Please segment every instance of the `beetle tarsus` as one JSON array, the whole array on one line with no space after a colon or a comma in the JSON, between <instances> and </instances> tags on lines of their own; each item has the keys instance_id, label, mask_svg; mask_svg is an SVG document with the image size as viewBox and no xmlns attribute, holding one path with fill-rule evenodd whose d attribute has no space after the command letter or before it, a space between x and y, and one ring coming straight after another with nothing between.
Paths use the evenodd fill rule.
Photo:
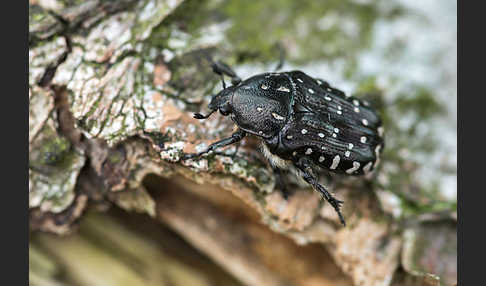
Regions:
<instances>
[{"instance_id":1,"label":"beetle tarsus","mask_svg":"<svg viewBox=\"0 0 486 286\"><path fill-rule=\"evenodd\" d=\"M196 113L192 116L196 119L207 119L210 115L211 114L205 115L204 115L200 113Z\"/></svg>"},{"instance_id":2,"label":"beetle tarsus","mask_svg":"<svg viewBox=\"0 0 486 286\"><path fill-rule=\"evenodd\" d=\"M206 115L204 115L200 113L196 113L192 116L196 119L206 119L210 117L215 111L216 110L212 110Z\"/></svg>"},{"instance_id":3,"label":"beetle tarsus","mask_svg":"<svg viewBox=\"0 0 486 286\"><path fill-rule=\"evenodd\" d=\"M345 221L343 217L340 209L343 202L335 198L319 183L317 178L310 172L311 168L311 164L307 158L302 158L295 162L295 166L301 171L301 175L304 180L308 183L326 199L329 203L334 208L338 215L341 223L344 227L346 225Z\"/></svg>"}]
</instances>

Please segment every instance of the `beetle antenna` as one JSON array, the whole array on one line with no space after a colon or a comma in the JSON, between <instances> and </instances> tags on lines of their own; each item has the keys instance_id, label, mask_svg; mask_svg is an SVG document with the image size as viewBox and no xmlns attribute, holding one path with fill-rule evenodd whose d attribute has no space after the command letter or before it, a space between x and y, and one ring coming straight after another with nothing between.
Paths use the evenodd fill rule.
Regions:
<instances>
[{"instance_id":1,"label":"beetle antenna","mask_svg":"<svg viewBox=\"0 0 486 286\"><path fill-rule=\"evenodd\" d=\"M212 110L209 114L205 115L204 115L200 113L196 113L192 116L196 119L206 119L210 117L215 111L216 110Z\"/></svg>"}]
</instances>

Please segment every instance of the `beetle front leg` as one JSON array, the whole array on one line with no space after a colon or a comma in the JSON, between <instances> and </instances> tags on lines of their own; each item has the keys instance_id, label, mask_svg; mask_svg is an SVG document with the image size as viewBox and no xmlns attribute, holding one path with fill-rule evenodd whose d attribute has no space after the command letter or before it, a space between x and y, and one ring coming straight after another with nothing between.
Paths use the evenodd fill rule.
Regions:
<instances>
[{"instance_id":1,"label":"beetle front leg","mask_svg":"<svg viewBox=\"0 0 486 286\"><path fill-rule=\"evenodd\" d=\"M185 154L182 158L182 160L193 159L191 158L199 157L212 151L218 148L220 148L240 141L246 136L246 132L240 129L239 129L234 133L233 133L231 137L226 138L209 145L207 149L201 152L197 153L189 154Z\"/></svg>"},{"instance_id":2,"label":"beetle front leg","mask_svg":"<svg viewBox=\"0 0 486 286\"><path fill-rule=\"evenodd\" d=\"M312 174L311 164L309 159L305 158L301 158L296 162L294 162L296 168L300 170L302 178L323 196L333 207L337 213L342 224L345 226L345 221L341 213L340 208L343 202L333 197L318 181L315 175Z\"/></svg>"}]
</instances>

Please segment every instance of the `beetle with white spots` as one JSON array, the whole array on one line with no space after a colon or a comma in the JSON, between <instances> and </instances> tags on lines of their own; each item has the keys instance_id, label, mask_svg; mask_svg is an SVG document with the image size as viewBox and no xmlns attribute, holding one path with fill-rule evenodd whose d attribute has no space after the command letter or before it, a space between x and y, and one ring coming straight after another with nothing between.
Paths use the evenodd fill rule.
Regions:
<instances>
[{"instance_id":1,"label":"beetle with white spots","mask_svg":"<svg viewBox=\"0 0 486 286\"><path fill-rule=\"evenodd\" d=\"M222 77L226 75L232 77L232 85L227 88L223 79L223 90L213 96L209 105L210 112L207 116L197 113L193 116L198 119L208 118L212 113L218 111L224 116L229 116L238 128L230 137L217 141L200 153L184 155L184 159L196 158L221 147L236 143L249 134L261 139L263 152L270 162L274 170L287 169L300 176L334 207L342 223L345 224L340 208L343 201L337 200L318 180L317 174L319 170L353 176L366 175L375 169L384 145L382 122L376 111L366 102L352 96L347 97L342 91L331 86L324 80L311 77L300 71L264 73L242 80L224 63L213 63L213 70Z\"/></svg>"}]
</instances>

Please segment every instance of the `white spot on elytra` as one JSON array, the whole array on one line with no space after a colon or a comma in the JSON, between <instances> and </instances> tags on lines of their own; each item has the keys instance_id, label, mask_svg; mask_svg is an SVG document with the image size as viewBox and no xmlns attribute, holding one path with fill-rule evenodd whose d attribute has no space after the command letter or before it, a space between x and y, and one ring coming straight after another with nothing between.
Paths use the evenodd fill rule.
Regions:
<instances>
[{"instance_id":1,"label":"white spot on elytra","mask_svg":"<svg viewBox=\"0 0 486 286\"><path fill-rule=\"evenodd\" d=\"M348 144L348 149L351 150L353 149L354 145L351 143Z\"/></svg>"},{"instance_id":2,"label":"white spot on elytra","mask_svg":"<svg viewBox=\"0 0 486 286\"><path fill-rule=\"evenodd\" d=\"M368 101L363 101L363 103L365 106L369 106L370 105Z\"/></svg>"},{"instance_id":3,"label":"white spot on elytra","mask_svg":"<svg viewBox=\"0 0 486 286\"><path fill-rule=\"evenodd\" d=\"M322 151L323 150L326 150L326 147L325 146L321 146Z\"/></svg>"},{"instance_id":4,"label":"white spot on elytra","mask_svg":"<svg viewBox=\"0 0 486 286\"><path fill-rule=\"evenodd\" d=\"M287 137L286 138L290 140L291 139L294 137L291 135L287 135Z\"/></svg>"},{"instance_id":5,"label":"white spot on elytra","mask_svg":"<svg viewBox=\"0 0 486 286\"><path fill-rule=\"evenodd\" d=\"M297 154L297 152L295 151L291 154L294 156L298 155Z\"/></svg>"},{"instance_id":6,"label":"white spot on elytra","mask_svg":"<svg viewBox=\"0 0 486 286\"><path fill-rule=\"evenodd\" d=\"M369 161L371 162L367 163L363 169L363 170L365 173L365 174L369 173L373 164L373 162Z\"/></svg>"},{"instance_id":7,"label":"white spot on elytra","mask_svg":"<svg viewBox=\"0 0 486 286\"><path fill-rule=\"evenodd\" d=\"M331 164L330 169L334 170L335 169L336 169L339 164L340 160L340 156L338 155L336 155L333 159L332 166Z\"/></svg>"},{"instance_id":8,"label":"white spot on elytra","mask_svg":"<svg viewBox=\"0 0 486 286\"><path fill-rule=\"evenodd\" d=\"M286 92L290 92L290 89L287 88L283 86L281 86L276 90Z\"/></svg>"},{"instance_id":9,"label":"white spot on elytra","mask_svg":"<svg viewBox=\"0 0 486 286\"><path fill-rule=\"evenodd\" d=\"M318 133L318 135L320 138L324 138L325 137L323 133Z\"/></svg>"},{"instance_id":10,"label":"white spot on elytra","mask_svg":"<svg viewBox=\"0 0 486 286\"><path fill-rule=\"evenodd\" d=\"M322 84L322 81L318 80L316 80L317 84L320 85Z\"/></svg>"},{"instance_id":11,"label":"white spot on elytra","mask_svg":"<svg viewBox=\"0 0 486 286\"><path fill-rule=\"evenodd\" d=\"M332 90L329 86L327 89L327 91L332 92Z\"/></svg>"},{"instance_id":12,"label":"white spot on elytra","mask_svg":"<svg viewBox=\"0 0 486 286\"><path fill-rule=\"evenodd\" d=\"M312 149L310 148L308 148L305 153L306 155L310 155L312 153Z\"/></svg>"},{"instance_id":13,"label":"white spot on elytra","mask_svg":"<svg viewBox=\"0 0 486 286\"><path fill-rule=\"evenodd\" d=\"M259 131L258 134L262 135L264 133L261 131Z\"/></svg>"},{"instance_id":14,"label":"white spot on elytra","mask_svg":"<svg viewBox=\"0 0 486 286\"><path fill-rule=\"evenodd\" d=\"M308 131L306 129L302 129L301 132L302 134L306 134Z\"/></svg>"},{"instance_id":15,"label":"white spot on elytra","mask_svg":"<svg viewBox=\"0 0 486 286\"><path fill-rule=\"evenodd\" d=\"M334 128L334 132L337 133L339 133L339 129L338 128Z\"/></svg>"},{"instance_id":16,"label":"white spot on elytra","mask_svg":"<svg viewBox=\"0 0 486 286\"><path fill-rule=\"evenodd\" d=\"M353 103L355 106L359 106L359 101L355 99L354 98Z\"/></svg>"},{"instance_id":17,"label":"white spot on elytra","mask_svg":"<svg viewBox=\"0 0 486 286\"><path fill-rule=\"evenodd\" d=\"M361 143L366 143L367 139L365 136L362 136L360 139Z\"/></svg>"},{"instance_id":18,"label":"white spot on elytra","mask_svg":"<svg viewBox=\"0 0 486 286\"><path fill-rule=\"evenodd\" d=\"M314 94L314 90L313 90L309 88L309 90L308 88L309 93Z\"/></svg>"},{"instance_id":19,"label":"white spot on elytra","mask_svg":"<svg viewBox=\"0 0 486 286\"><path fill-rule=\"evenodd\" d=\"M325 159L325 157L324 156L320 156L318 160L319 162L323 162Z\"/></svg>"},{"instance_id":20,"label":"white spot on elytra","mask_svg":"<svg viewBox=\"0 0 486 286\"><path fill-rule=\"evenodd\" d=\"M263 111L263 108L259 107L257 107L257 111L259 112Z\"/></svg>"},{"instance_id":21,"label":"white spot on elytra","mask_svg":"<svg viewBox=\"0 0 486 286\"><path fill-rule=\"evenodd\" d=\"M326 99L324 100L331 101L331 97L327 96L323 97Z\"/></svg>"},{"instance_id":22,"label":"white spot on elytra","mask_svg":"<svg viewBox=\"0 0 486 286\"><path fill-rule=\"evenodd\" d=\"M362 123L364 126L368 126L368 120L366 119L362 119Z\"/></svg>"},{"instance_id":23,"label":"white spot on elytra","mask_svg":"<svg viewBox=\"0 0 486 286\"><path fill-rule=\"evenodd\" d=\"M297 82L298 81L301 83L303 83L303 80L299 78L297 78Z\"/></svg>"},{"instance_id":24,"label":"white spot on elytra","mask_svg":"<svg viewBox=\"0 0 486 286\"><path fill-rule=\"evenodd\" d=\"M345 153L345 157L349 157L350 155L350 151L346 151Z\"/></svg>"},{"instance_id":25,"label":"white spot on elytra","mask_svg":"<svg viewBox=\"0 0 486 286\"><path fill-rule=\"evenodd\" d=\"M336 132L335 134L334 132L332 135L333 138L336 138L337 136Z\"/></svg>"},{"instance_id":26,"label":"white spot on elytra","mask_svg":"<svg viewBox=\"0 0 486 286\"><path fill-rule=\"evenodd\" d=\"M263 84L261 85L261 89L266 90L269 88L267 85Z\"/></svg>"},{"instance_id":27,"label":"white spot on elytra","mask_svg":"<svg viewBox=\"0 0 486 286\"><path fill-rule=\"evenodd\" d=\"M347 170L346 169L346 173L351 174L357 170L359 169L360 165L360 163L355 161L354 163L353 161L353 167Z\"/></svg>"},{"instance_id":28,"label":"white spot on elytra","mask_svg":"<svg viewBox=\"0 0 486 286\"><path fill-rule=\"evenodd\" d=\"M342 110L342 107L340 106L338 106L338 110Z\"/></svg>"},{"instance_id":29,"label":"white spot on elytra","mask_svg":"<svg viewBox=\"0 0 486 286\"><path fill-rule=\"evenodd\" d=\"M355 107L354 110L354 112L359 113L360 111L361 110L357 107Z\"/></svg>"},{"instance_id":30,"label":"white spot on elytra","mask_svg":"<svg viewBox=\"0 0 486 286\"><path fill-rule=\"evenodd\" d=\"M275 119L279 120L283 120L286 119L282 116L276 113L272 113L272 115Z\"/></svg>"},{"instance_id":31,"label":"white spot on elytra","mask_svg":"<svg viewBox=\"0 0 486 286\"><path fill-rule=\"evenodd\" d=\"M337 114L341 115L342 113L342 111L341 110L337 110Z\"/></svg>"}]
</instances>

